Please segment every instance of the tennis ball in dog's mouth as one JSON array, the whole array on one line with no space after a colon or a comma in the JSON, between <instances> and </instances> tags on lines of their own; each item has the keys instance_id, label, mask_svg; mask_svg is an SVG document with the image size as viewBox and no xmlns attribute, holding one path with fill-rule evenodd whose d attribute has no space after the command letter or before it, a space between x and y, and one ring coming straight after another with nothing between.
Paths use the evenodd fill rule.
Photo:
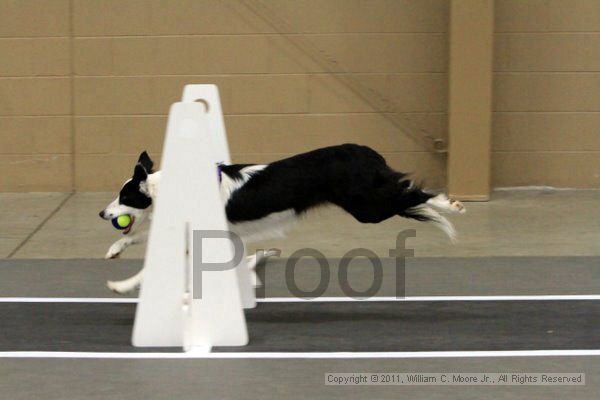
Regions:
<instances>
[{"instance_id":1,"label":"tennis ball in dog's mouth","mask_svg":"<svg viewBox=\"0 0 600 400\"><path fill-rule=\"evenodd\" d=\"M121 215L117 217L112 219L112 223L115 228L121 230L125 229L131 225L132 219L130 215L124 214L126 215Z\"/></svg>"}]
</instances>

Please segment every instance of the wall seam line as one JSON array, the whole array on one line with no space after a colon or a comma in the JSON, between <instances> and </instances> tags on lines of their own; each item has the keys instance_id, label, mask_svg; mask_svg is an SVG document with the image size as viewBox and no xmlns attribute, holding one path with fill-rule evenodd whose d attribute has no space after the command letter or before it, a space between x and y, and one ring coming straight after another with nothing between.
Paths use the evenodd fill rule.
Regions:
<instances>
[{"instance_id":1,"label":"wall seam line","mask_svg":"<svg viewBox=\"0 0 600 400\"><path fill-rule=\"evenodd\" d=\"M69 46L70 92L70 120L71 142L71 191L73 194L76 190L76 159L75 154L76 150L75 115L75 81L74 77L75 73L74 66L74 0L69 0Z\"/></svg>"}]
</instances>

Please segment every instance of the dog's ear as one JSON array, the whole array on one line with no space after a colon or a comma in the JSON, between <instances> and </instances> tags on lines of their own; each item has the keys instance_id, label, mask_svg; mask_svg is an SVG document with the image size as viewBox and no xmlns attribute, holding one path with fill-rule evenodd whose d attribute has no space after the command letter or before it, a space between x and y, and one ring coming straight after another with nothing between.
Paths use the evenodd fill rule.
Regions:
<instances>
[{"instance_id":1,"label":"dog's ear","mask_svg":"<svg viewBox=\"0 0 600 400\"><path fill-rule=\"evenodd\" d=\"M138 163L142 165L145 169L147 173L153 173L153 167L154 163L153 162L146 151L143 151L140 155L138 161Z\"/></svg>"},{"instance_id":2,"label":"dog's ear","mask_svg":"<svg viewBox=\"0 0 600 400\"><path fill-rule=\"evenodd\" d=\"M148 174L144 166L141 163L137 163L135 167L133 176L132 180L138 182L146 181Z\"/></svg>"}]
</instances>

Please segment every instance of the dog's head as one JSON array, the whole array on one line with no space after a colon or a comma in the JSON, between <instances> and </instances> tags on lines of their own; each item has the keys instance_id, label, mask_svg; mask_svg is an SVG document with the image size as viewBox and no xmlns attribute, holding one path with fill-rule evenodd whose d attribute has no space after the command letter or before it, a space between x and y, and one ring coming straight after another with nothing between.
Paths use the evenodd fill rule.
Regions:
<instances>
[{"instance_id":1,"label":"dog's head","mask_svg":"<svg viewBox=\"0 0 600 400\"><path fill-rule=\"evenodd\" d=\"M126 213L132 217L132 221L128 227L122 230L123 234L127 234L132 230L133 226L141 223L146 217L153 200L151 191L148 182L148 175L154 173L153 168L154 163L150 158L145 150L140 155L137 164L135 165L132 178L126 181L122 187L116 199L109 204L106 208L99 213L100 217L106 220L110 220Z\"/></svg>"}]
</instances>

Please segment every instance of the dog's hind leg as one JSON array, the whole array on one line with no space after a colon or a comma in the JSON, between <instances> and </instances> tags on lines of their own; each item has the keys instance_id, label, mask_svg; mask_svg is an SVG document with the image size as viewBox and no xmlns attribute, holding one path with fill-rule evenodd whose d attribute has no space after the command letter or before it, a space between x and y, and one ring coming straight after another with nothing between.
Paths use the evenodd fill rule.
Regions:
<instances>
[{"instance_id":1,"label":"dog's hind leg","mask_svg":"<svg viewBox=\"0 0 600 400\"><path fill-rule=\"evenodd\" d=\"M398 213L399 216L413 219L424 222L431 222L443 231L454 243L456 240L456 232L454 227L450 221L440 214L437 210L446 212L461 213L465 212L464 207L460 202L452 201L442 194L436 196L423 191L416 186L402 195L401 201L403 208Z\"/></svg>"},{"instance_id":2,"label":"dog's hind leg","mask_svg":"<svg viewBox=\"0 0 600 400\"><path fill-rule=\"evenodd\" d=\"M142 280L143 276L144 269L142 268L138 273L124 280L120 281L107 281L107 287L111 290L117 293L121 294L125 294L134 290L140 285Z\"/></svg>"},{"instance_id":3,"label":"dog's hind leg","mask_svg":"<svg viewBox=\"0 0 600 400\"><path fill-rule=\"evenodd\" d=\"M256 267L258 263L259 259L258 255L254 254L247 257L246 260L247 267L250 273L250 277L251 283L255 288L263 285L262 284L262 283L258 277L256 271Z\"/></svg>"},{"instance_id":4,"label":"dog's hind leg","mask_svg":"<svg viewBox=\"0 0 600 400\"><path fill-rule=\"evenodd\" d=\"M436 196L429 199L426 203L439 211L451 213L465 213L466 211L465 207L460 201L454 200L449 199L445 194L440 194Z\"/></svg>"},{"instance_id":5,"label":"dog's hind leg","mask_svg":"<svg viewBox=\"0 0 600 400\"><path fill-rule=\"evenodd\" d=\"M256 272L256 266L264 260L269 257L274 256L279 256L280 252L279 250L271 250L265 251L261 250L254 253L256 254L251 255L246 258L246 262L247 266L250 271L251 275L251 282L255 288L263 285L258 276Z\"/></svg>"}]
</instances>

